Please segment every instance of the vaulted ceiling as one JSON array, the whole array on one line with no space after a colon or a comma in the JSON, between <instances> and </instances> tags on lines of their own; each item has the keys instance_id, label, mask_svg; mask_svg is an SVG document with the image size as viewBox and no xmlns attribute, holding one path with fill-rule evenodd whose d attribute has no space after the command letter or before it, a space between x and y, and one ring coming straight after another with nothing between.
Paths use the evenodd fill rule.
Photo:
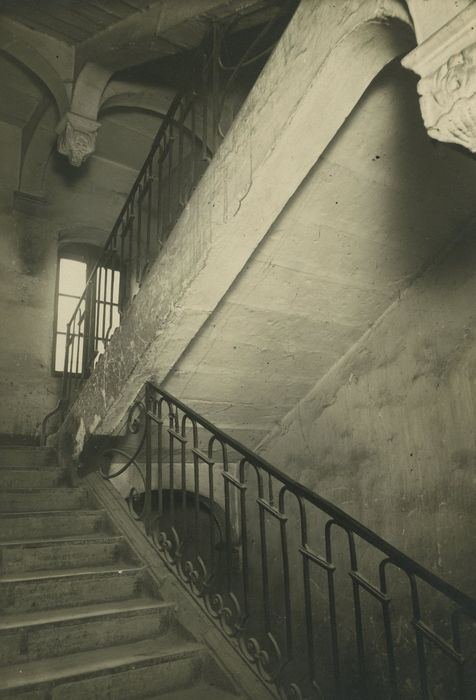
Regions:
<instances>
[{"instance_id":1,"label":"vaulted ceiling","mask_svg":"<svg viewBox=\"0 0 476 700\"><path fill-rule=\"evenodd\" d=\"M0 0L0 131L4 130L6 143L13 137L18 140L15 164L7 169L3 184L9 197L12 191L41 200L48 197L51 208L70 200L63 195L74 187L78 208L68 211L68 217L81 219L92 207L84 207L79 195L81 187L87 187L89 198L98 178L108 178L120 199L127 191L176 92L189 74L191 50L199 45L213 21L223 20L229 29L227 51L232 51L235 42L249 42L269 20L286 18L289 6L297 0ZM63 117L71 112L100 125L90 162L78 173L73 173L66 159L57 153L57 138L64 128ZM257 63L241 79L246 88L236 78L234 88L240 99L245 95L260 69ZM112 215L101 210L106 228ZM117 211L117 202L111 200L111 211ZM273 37L267 34L264 41L272 45ZM62 209L57 213L59 219L65 215Z\"/></svg>"}]
</instances>

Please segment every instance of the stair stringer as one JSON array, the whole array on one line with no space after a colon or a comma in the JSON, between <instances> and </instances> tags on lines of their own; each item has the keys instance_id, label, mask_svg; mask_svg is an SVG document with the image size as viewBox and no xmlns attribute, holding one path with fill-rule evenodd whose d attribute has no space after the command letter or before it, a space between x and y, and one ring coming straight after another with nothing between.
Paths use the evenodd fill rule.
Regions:
<instances>
[{"instance_id":1,"label":"stair stringer","mask_svg":"<svg viewBox=\"0 0 476 700\"><path fill-rule=\"evenodd\" d=\"M208 649L211 656L220 669L235 687L249 700L272 700L277 697L272 691L252 670L229 643L223 644L225 637L192 597L187 592L181 583L163 561L146 535L141 525L130 516L127 505L122 497L111 483L102 479L98 473L90 473L84 479L91 494L96 500L99 506L105 509L114 527L127 541L133 552L146 566L153 585L157 587L164 599L174 604L174 611L177 621Z\"/></svg>"},{"instance_id":2,"label":"stair stringer","mask_svg":"<svg viewBox=\"0 0 476 700\"><path fill-rule=\"evenodd\" d=\"M355 11L349 12L345 3L334 4L331 11L327 4L303 2L299 6L221 145L174 226L160 254L151 265L139 291L124 314L106 349L73 404L58 435L71 434L80 452L85 432L93 433L100 423L103 434L113 434L143 383L152 378L158 385L166 382L171 370L206 326L296 191L323 154L370 84L383 67L402 52L413 47L411 19L402 4L393 0L364 0ZM357 53L361 58L356 72L341 70ZM263 434L252 439L239 436L243 444L256 444L267 433L267 425Z\"/></svg>"}]
</instances>

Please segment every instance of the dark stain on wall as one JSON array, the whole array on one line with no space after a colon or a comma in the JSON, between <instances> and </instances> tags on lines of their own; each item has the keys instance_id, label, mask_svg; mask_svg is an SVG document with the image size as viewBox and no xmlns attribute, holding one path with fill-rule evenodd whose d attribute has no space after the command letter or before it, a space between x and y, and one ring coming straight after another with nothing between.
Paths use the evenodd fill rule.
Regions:
<instances>
[{"instance_id":1,"label":"dark stain on wall","mask_svg":"<svg viewBox=\"0 0 476 700\"><path fill-rule=\"evenodd\" d=\"M48 247L45 243L44 237L33 219L22 216L17 222L18 246L18 253L21 266L21 273L26 275L37 276L45 269Z\"/></svg>"}]
</instances>

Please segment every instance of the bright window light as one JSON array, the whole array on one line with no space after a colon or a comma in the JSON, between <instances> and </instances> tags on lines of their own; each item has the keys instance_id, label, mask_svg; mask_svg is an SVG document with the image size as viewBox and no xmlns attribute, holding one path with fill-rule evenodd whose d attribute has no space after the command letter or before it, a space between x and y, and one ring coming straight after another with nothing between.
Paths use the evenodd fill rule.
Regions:
<instances>
[{"instance_id":1,"label":"bright window light","mask_svg":"<svg viewBox=\"0 0 476 700\"><path fill-rule=\"evenodd\" d=\"M75 322L70 327L70 336L67 371L74 374L81 374L83 367L95 364L98 356L104 352L105 346L119 323L119 301L120 273L116 270L99 267L96 276L96 297L92 304L88 293L87 300L83 300L80 312L75 315ZM66 348L67 326L71 320L86 287L88 268L87 262L66 257L60 257L59 262L56 308L55 342L54 349L54 370L60 373L64 371Z\"/></svg>"}]
</instances>

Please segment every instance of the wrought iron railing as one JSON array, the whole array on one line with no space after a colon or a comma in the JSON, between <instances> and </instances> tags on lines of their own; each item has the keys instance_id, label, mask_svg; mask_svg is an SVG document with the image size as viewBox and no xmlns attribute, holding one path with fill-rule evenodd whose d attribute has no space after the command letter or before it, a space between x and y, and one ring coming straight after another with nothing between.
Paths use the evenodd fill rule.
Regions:
<instances>
[{"instance_id":1,"label":"wrought iron railing","mask_svg":"<svg viewBox=\"0 0 476 700\"><path fill-rule=\"evenodd\" d=\"M193 57L189 83L172 102L143 165L123 206L66 329L63 381L60 405L62 418L86 379L90 376L98 357L104 350L128 305L138 290L151 264L158 255L175 223L230 125L234 115L223 108L239 73L266 58L274 47L276 38L282 32L296 5L295 0L279 4L269 19L238 52L226 50L228 36L237 30L243 18L240 14L226 25L214 24L209 35ZM230 55L236 59L229 62Z\"/></svg>"},{"instance_id":2,"label":"wrought iron railing","mask_svg":"<svg viewBox=\"0 0 476 700\"><path fill-rule=\"evenodd\" d=\"M178 95L172 103L143 165L115 223L111 233L66 329L66 338L62 396L65 405L69 404L93 369L97 358L103 351L113 332L120 323L120 318L139 288L151 262L155 259L210 159L209 99L203 99L201 91L186 90ZM204 74L208 64L204 61Z\"/></svg>"},{"instance_id":3,"label":"wrought iron railing","mask_svg":"<svg viewBox=\"0 0 476 700\"><path fill-rule=\"evenodd\" d=\"M476 685L476 601L433 574L328 501L293 480L163 390L149 382L129 412L126 432L104 452L101 471L127 498L132 516L142 521L160 556L225 634L234 647L281 699L311 698L349 700L444 700L473 698Z\"/></svg>"}]
</instances>

